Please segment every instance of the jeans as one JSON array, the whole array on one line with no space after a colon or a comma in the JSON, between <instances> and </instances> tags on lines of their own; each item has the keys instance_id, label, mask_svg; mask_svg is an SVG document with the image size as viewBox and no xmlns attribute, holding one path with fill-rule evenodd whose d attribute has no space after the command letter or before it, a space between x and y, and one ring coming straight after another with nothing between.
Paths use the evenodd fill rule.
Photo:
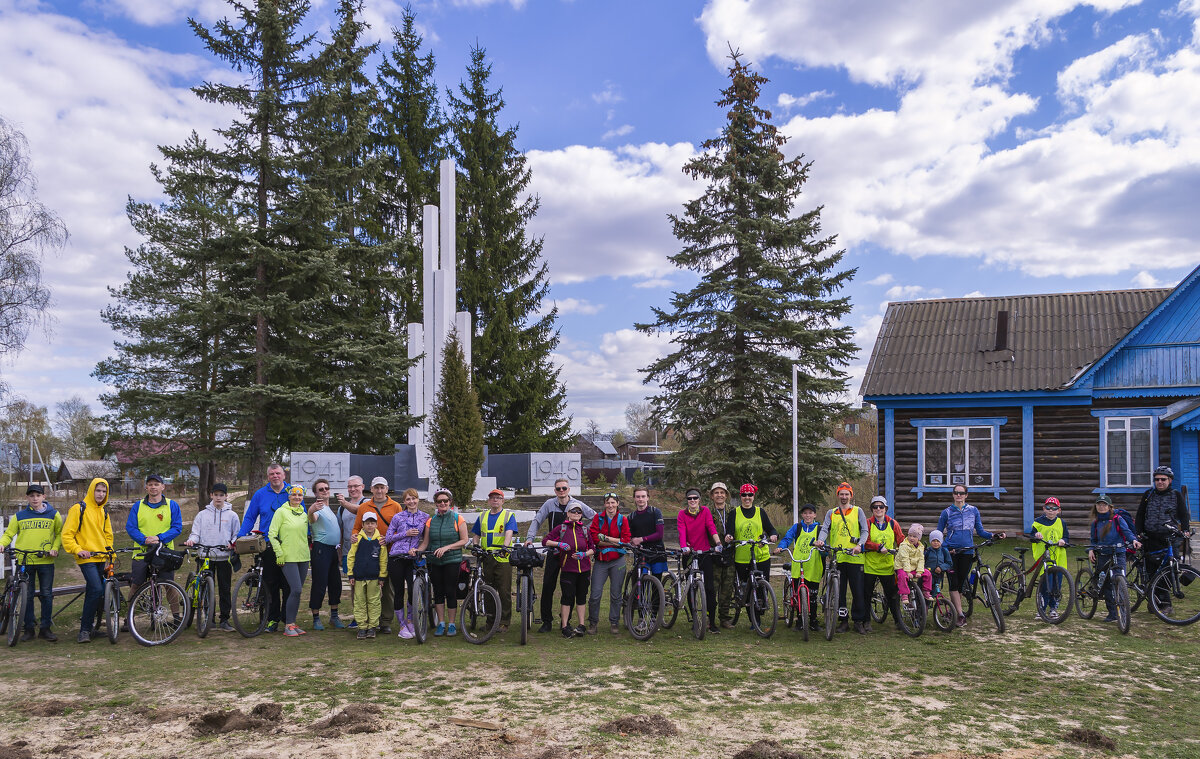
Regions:
<instances>
[{"instance_id":1,"label":"jeans","mask_svg":"<svg viewBox=\"0 0 1200 759\"><path fill-rule=\"evenodd\" d=\"M29 577L29 592L24 611L24 627L30 631L34 626L35 619L34 612L34 580L40 593L41 609L41 628L49 629L51 625L53 601L53 580L55 568L53 564L41 564L37 565L27 565L26 569ZM14 619L9 624L16 624Z\"/></svg>"},{"instance_id":2,"label":"jeans","mask_svg":"<svg viewBox=\"0 0 1200 759\"><path fill-rule=\"evenodd\" d=\"M288 587L288 594L286 598L284 617L285 624L295 624L301 598L302 585L307 577L309 562L286 562L281 569Z\"/></svg>"},{"instance_id":3,"label":"jeans","mask_svg":"<svg viewBox=\"0 0 1200 759\"><path fill-rule=\"evenodd\" d=\"M1095 575L1097 582L1101 582L1099 578L1103 573L1118 569L1123 573L1126 568L1126 552L1122 549L1110 555L1097 552L1095 570ZM1107 612L1111 617L1115 612L1114 586L1111 574L1103 583L1103 595Z\"/></svg>"},{"instance_id":4,"label":"jeans","mask_svg":"<svg viewBox=\"0 0 1200 759\"><path fill-rule=\"evenodd\" d=\"M1055 573L1047 577L1048 581L1045 586L1045 593L1041 585L1041 579L1039 576L1039 593L1044 607L1048 608L1057 607L1058 602L1061 598L1061 594L1062 574Z\"/></svg>"},{"instance_id":5,"label":"jeans","mask_svg":"<svg viewBox=\"0 0 1200 759\"><path fill-rule=\"evenodd\" d=\"M331 610L336 610L339 606L342 589L341 572L339 568L338 553L339 546L314 542L311 551L311 567L312 580L309 607L312 612L319 613L326 596Z\"/></svg>"},{"instance_id":6,"label":"jeans","mask_svg":"<svg viewBox=\"0 0 1200 759\"><path fill-rule=\"evenodd\" d=\"M619 623L621 611L622 590L626 569L626 563L624 555L612 561L594 561L591 576L591 588L588 619L590 624L598 624L601 600L603 596L604 582L609 581L609 622L614 625Z\"/></svg>"},{"instance_id":7,"label":"jeans","mask_svg":"<svg viewBox=\"0 0 1200 759\"><path fill-rule=\"evenodd\" d=\"M103 562L87 562L78 565L86 585L80 626L82 632L92 632L97 611L103 599L104 581L101 572L104 566Z\"/></svg>"}]
</instances>

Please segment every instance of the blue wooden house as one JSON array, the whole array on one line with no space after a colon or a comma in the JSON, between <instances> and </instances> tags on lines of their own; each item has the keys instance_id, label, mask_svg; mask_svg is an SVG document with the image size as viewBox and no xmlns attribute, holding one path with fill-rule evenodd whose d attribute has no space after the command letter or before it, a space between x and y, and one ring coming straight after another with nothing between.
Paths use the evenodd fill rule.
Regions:
<instances>
[{"instance_id":1,"label":"blue wooden house","mask_svg":"<svg viewBox=\"0 0 1200 759\"><path fill-rule=\"evenodd\" d=\"M934 522L958 483L970 490L969 501L981 509L988 529L1015 529L1030 523L1047 496L1059 497L1069 527L1084 530L1097 493L1109 493L1117 504L1133 510L1150 483L1152 470L1167 463L1176 471L1175 487L1186 487L1193 518L1197 518L1200 462L1200 271L1197 267L1176 288L914 301L889 304L860 392L879 409L879 487L902 522Z\"/></svg>"}]
</instances>

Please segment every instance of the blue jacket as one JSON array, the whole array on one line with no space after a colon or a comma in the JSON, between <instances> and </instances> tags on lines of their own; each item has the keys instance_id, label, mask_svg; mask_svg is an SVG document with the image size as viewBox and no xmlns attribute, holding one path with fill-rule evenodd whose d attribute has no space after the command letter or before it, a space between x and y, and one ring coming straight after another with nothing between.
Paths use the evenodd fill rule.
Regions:
<instances>
[{"instance_id":1,"label":"blue jacket","mask_svg":"<svg viewBox=\"0 0 1200 759\"><path fill-rule=\"evenodd\" d=\"M164 545L171 542L182 533L182 519L180 505L172 499L164 499L169 503L171 519L169 528L156 536ZM129 536L139 545L145 545L147 536L141 532L138 526L138 518L140 506L144 498L134 503L127 518L125 529ZM135 558L141 555L136 554Z\"/></svg>"},{"instance_id":2,"label":"blue jacket","mask_svg":"<svg viewBox=\"0 0 1200 759\"><path fill-rule=\"evenodd\" d=\"M985 539L990 539L994 536L983 528L979 509L967 503L961 510L952 505L943 510L937 524L937 529L943 532L945 538L942 548L973 549L974 544L973 537L976 533Z\"/></svg>"},{"instance_id":3,"label":"blue jacket","mask_svg":"<svg viewBox=\"0 0 1200 759\"><path fill-rule=\"evenodd\" d=\"M1126 520L1111 510L1108 517L1098 517L1092 523L1090 533L1091 544L1099 545L1117 545L1121 543L1132 543L1136 538ZM1112 525L1109 529L1105 530L1105 525Z\"/></svg>"},{"instance_id":4,"label":"blue jacket","mask_svg":"<svg viewBox=\"0 0 1200 759\"><path fill-rule=\"evenodd\" d=\"M258 528L265 536L269 531L271 522L276 510L282 505L288 503L288 489L290 485L285 480L279 493L274 493L269 484L262 487L253 495L246 510L239 533L239 537L248 535L254 528L256 520L258 524Z\"/></svg>"},{"instance_id":5,"label":"blue jacket","mask_svg":"<svg viewBox=\"0 0 1200 759\"><path fill-rule=\"evenodd\" d=\"M924 557L926 569L931 571L936 568L940 568L945 572L950 571L953 567L952 558L944 542L941 547L935 549L930 546L926 547Z\"/></svg>"},{"instance_id":6,"label":"blue jacket","mask_svg":"<svg viewBox=\"0 0 1200 759\"><path fill-rule=\"evenodd\" d=\"M785 549L791 546L797 538L801 530L805 532L811 532L820 528L820 523L814 521L810 528L806 528L802 521L794 524L788 529L783 538L779 541L778 546L781 549Z\"/></svg>"}]
</instances>

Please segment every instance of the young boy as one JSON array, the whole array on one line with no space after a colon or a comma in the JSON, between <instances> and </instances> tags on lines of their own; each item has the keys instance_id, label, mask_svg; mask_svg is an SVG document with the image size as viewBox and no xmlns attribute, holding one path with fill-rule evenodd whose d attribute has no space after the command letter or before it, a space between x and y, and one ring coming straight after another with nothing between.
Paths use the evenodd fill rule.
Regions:
<instances>
[{"instance_id":1,"label":"young boy","mask_svg":"<svg viewBox=\"0 0 1200 759\"><path fill-rule=\"evenodd\" d=\"M925 568L924 551L920 541L923 534L923 526L919 524L911 524L906 538L897 549L894 560L898 585L902 603L908 603L910 584L910 577L918 577L926 600L932 600L931 572Z\"/></svg>"},{"instance_id":2,"label":"young boy","mask_svg":"<svg viewBox=\"0 0 1200 759\"><path fill-rule=\"evenodd\" d=\"M806 585L809 587L809 623L810 629L817 630L820 626L817 615L817 595L824 568L822 556L816 550L812 550L819 533L819 525L816 520L816 508L812 503L805 503L800 512L801 521L791 527L773 551L775 555L792 546L791 555L791 575L793 584L798 582L802 567Z\"/></svg>"},{"instance_id":3,"label":"young boy","mask_svg":"<svg viewBox=\"0 0 1200 759\"><path fill-rule=\"evenodd\" d=\"M1069 532L1065 523L1060 517L1061 507L1060 500L1052 496L1045 499L1042 515L1036 517L1026 532L1027 536L1040 542L1034 542L1032 555L1035 562L1049 549L1050 555L1060 567L1066 567L1066 552L1064 547L1069 543ZM1043 596L1043 605L1056 612L1061 592L1061 574L1054 574L1047 586L1048 595Z\"/></svg>"},{"instance_id":4,"label":"young boy","mask_svg":"<svg viewBox=\"0 0 1200 759\"><path fill-rule=\"evenodd\" d=\"M387 561L381 558L386 555L377 526L378 516L372 512L367 512L363 515L361 532L356 537L348 558L348 562L355 620L359 622L357 636L359 640L376 637L376 629L379 625L381 612L381 591L387 576Z\"/></svg>"},{"instance_id":5,"label":"young boy","mask_svg":"<svg viewBox=\"0 0 1200 759\"><path fill-rule=\"evenodd\" d=\"M227 501L227 486L222 483L215 483L210 490L211 500L197 515L192 523L190 535L184 545L233 546L241 521ZM231 602L230 590L232 571L230 550L222 549L209 549L208 557L216 578L219 616L218 630L230 632L234 629L230 624Z\"/></svg>"},{"instance_id":6,"label":"young boy","mask_svg":"<svg viewBox=\"0 0 1200 759\"><path fill-rule=\"evenodd\" d=\"M42 557L30 556L18 557L27 567L30 578L30 590L24 610L24 629L21 641L31 640L34 636L34 582L40 594L41 606L39 637L51 642L57 641L57 637L51 630L54 569L54 559L62 545L61 537L63 522L61 515L44 501L44 491L41 485L30 485L27 491L27 507L19 511L11 521L0 539L0 545L27 551L44 551L48 554ZM8 624L17 625L15 619Z\"/></svg>"},{"instance_id":7,"label":"young boy","mask_svg":"<svg viewBox=\"0 0 1200 759\"><path fill-rule=\"evenodd\" d=\"M935 594L940 591L940 582L952 568L952 558L948 549L943 546L943 532L934 529L930 534L930 542L925 551L924 558L926 569L932 573L931 591Z\"/></svg>"}]
</instances>

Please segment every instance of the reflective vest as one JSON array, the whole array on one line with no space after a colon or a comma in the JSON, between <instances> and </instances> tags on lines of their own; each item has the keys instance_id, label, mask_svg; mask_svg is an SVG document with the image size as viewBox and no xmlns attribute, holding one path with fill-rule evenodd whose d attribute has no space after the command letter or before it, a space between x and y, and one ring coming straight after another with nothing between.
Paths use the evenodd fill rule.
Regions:
<instances>
[{"instance_id":1,"label":"reflective vest","mask_svg":"<svg viewBox=\"0 0 1200 759\"><path fill-rule=\"evenodd\" d=\"M1061 518L1056 518L1052 524L1048 525L1035 522L1031 532L1040 532L1047 542L1056 543L1063 537L1064 525ZM1066 550L1062 547L1054 546L1049 548L1051 552L1050 556L1062 567L1066 567ZM1034 562L1048 549L1043 543L1034 543L1032 547Z\"/></svg>"},{"instance_id":2,"label":"reflective vest","mask_svg":"<svg viewBox=\"0 0 1200 759\"><path fill-rule=\"evenodd\" d=\"M894 575L894 555L889 553L876 551L865 552L865 573L873 575ZM893 551L896 547L896 538L892 521L889 517L881 530L873 518L868 524L868 540Z\"/></svg>"},{"instance_id":3,"label":"reflective vest","mask_svg":"<svg viewBox=\"0 0 1200 759\"><path fill-rule=\"evenodd\" d=\"M171 523L170 499L164 499L163 503L157 507L149 506L143 498L138 505L138 530L145 536L156 536L170 529ZM144 546L133 555L134 559L144 559L145 555ZM174 540L162 546L168 549L174 549Z\"/></svg>"},{"instance_id":4,"label":"reflective vest","mask_svg":"<svg viewBox=\"0 0 1200 759\"><path fill-rule=\"evenodd\" d=\"M738 508L735 513L734 539L738 541L747 540L758 540L762 539L764 532L760 508L755 506L753 516L748 518L743 515L742 509ZM745 545L735 547L735 563L748 565L751 561L751 548L753 548L753 562L760 563L769 560L770 552L768 546L752 546Z\"/></svg>"},{"instance_id":5,"label":"reflective vest","mask_svg":"<svg viewBox=\"0 0 1200 759\"><path fill-rule=\"evenodd\" d=\"M828 544L836 548L851 549L856 545L860 534L859 515L860 511L858 507L852 505L844 515L836 508L830 512L830 527ZM851 555L847 553L838 553L837 558L838 563L864 564L865 559L863 554Z\"/></svg>"},{"instance_id":6,"label":"reflective vest","mask_svg":"<svg viewBox=\"0 0 1200 759\"><path fill-rule=\"evenodd\" d=\"M480 516L480 527L482 539L482 545L485 549L505 547L504 531L510 513L507 509L503 509L496 517L493 528L488 528L488 518L491 512L486 512ZM492 558L499 562L505 563L509 562L509 557L492 554Z\"/></svg>"},{"instance_id":7,"label":"reflective vest","mask_svg":"<svg viewBox=\"0 0 1200 759\"><path fill-rule=\"evenodd\" d=\"M814 549L810 556L809 551L819 534L819 524L813 523L813 529L806 532L802 524L798 528L794 543L789 550L793 560L791 566L791 576L794 580L799 578L802 570L806 580L819 581L823 572L823 562L821 554ZM809 557L804 560L805 555Z\"/></svg>"}]
</instances>

